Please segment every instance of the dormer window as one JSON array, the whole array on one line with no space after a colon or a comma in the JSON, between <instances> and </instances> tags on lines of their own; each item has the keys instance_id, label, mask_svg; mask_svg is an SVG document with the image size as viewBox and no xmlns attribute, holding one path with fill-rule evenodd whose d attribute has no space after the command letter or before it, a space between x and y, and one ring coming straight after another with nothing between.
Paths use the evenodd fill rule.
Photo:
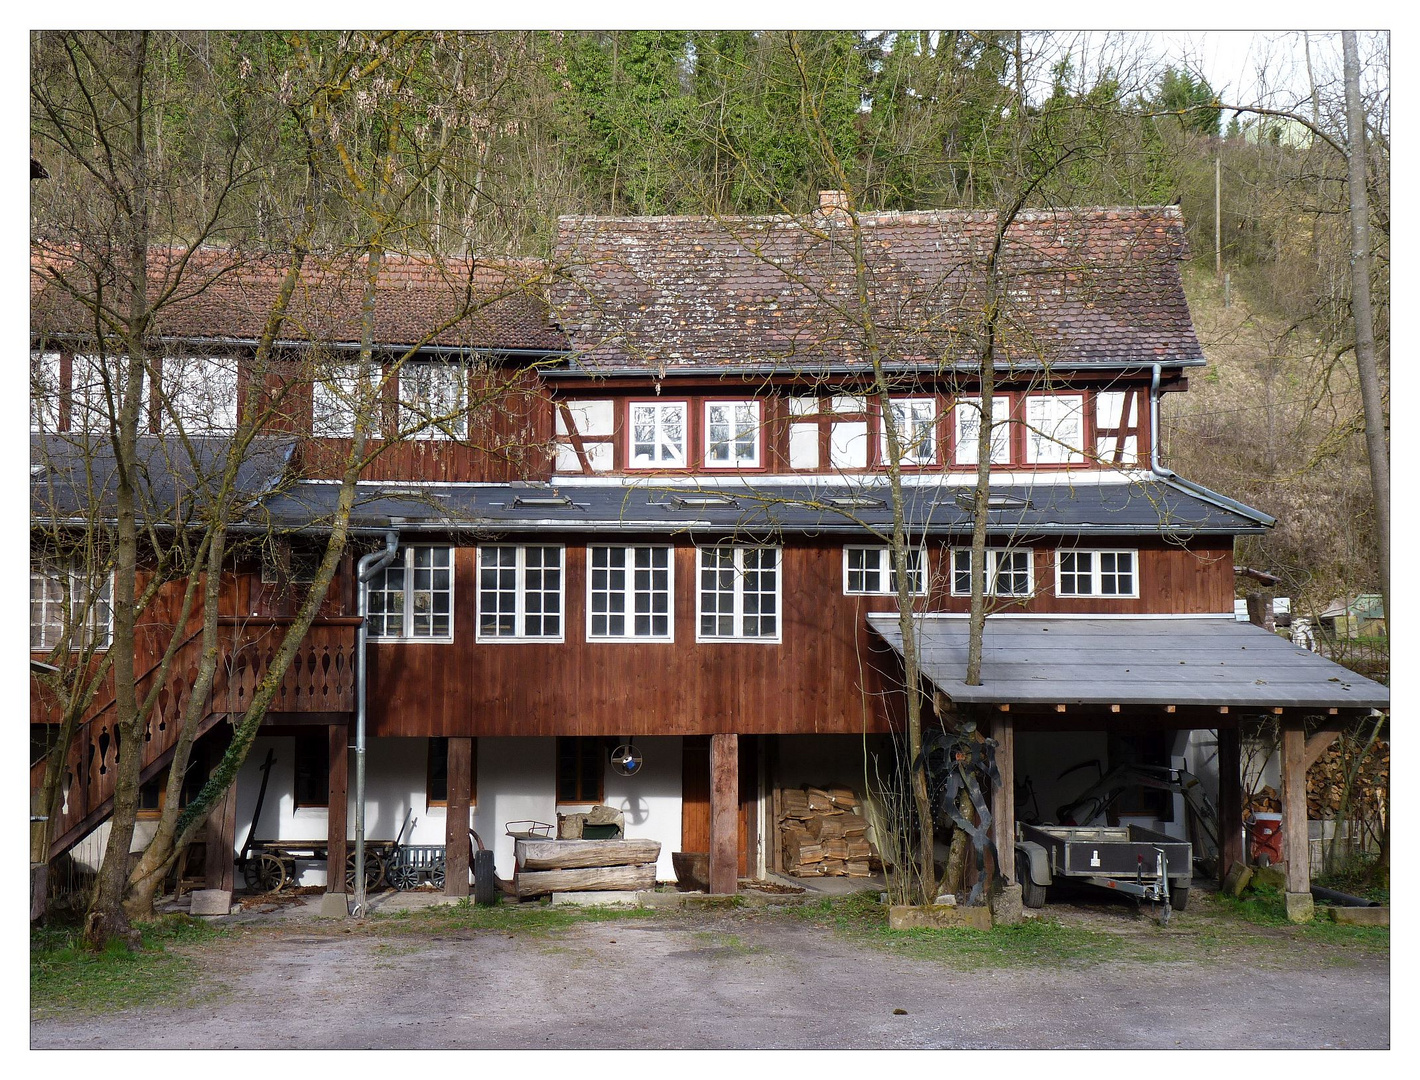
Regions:
<instances>
[{"instance_id":1,"label":"dormer window","mask_svg":"<svg viewBox=\"0 0 1420 1080\"><path fill-rule=\"evenodd\" d=\"M1026 398L1026 461L1031 464L1064 464L1084 462L1084 426L1083 395L1031 395Z\"/></svg>"},{"instance_id":2,"label":"dormer window","mask_svg":"<svg viewBox=\"0 0 1420 1080\"><path fill-rule=\"evenodd\" d=\"M954 462L958 465L976 465L979 459L979 440L982 415L981 398L957 398L953 411L955 453ZM1009 464L1011 459L1009 418L1010 410L1009 399L995 397L993 401L990 443L991 448L990 457L991 464Z\"/></svg>"},{"instance_id":3,"label":"dormer window","mask_svg":"<svg viewBox=\"0 0 1420 1080\"><path fill-rule=\"evenodd\" d=\"M467 433L467 374L464 366L456 362L411 362L404 365L399 374L400 390L399 426L402 433L417 439L464 439Z\"/></svg>"},{"instance_id":4,"label":"dormer window","mask_svg":"<svg viewBox=\"0 0 1420 1080\"><path fill-rule=\"evenodd\" d=\"M705 467L710 468L758 468L761 462L760 445L760 402L752 400L744 401L710 402L705 403Z\"/></svg>"},{"instance_id":5,"label":"dormer window","mask_svg":"<svg viewBox=\"0 0 1420 1080\"><path fill-rule=\"evenodd\" d=\"M900 465L913 466L931 465L937 463L936 401L932 398L903 398L891 400L890 405L900 447ZM889 461L887 434L885 424L880 434L880 461L886 465Z\"/></svg>"},{"instance_id":6,"label":"dormer window","mask_svg":"<svg viewBox=\"0 0 1420 1080\"><path fill-rule=\"evenodd\" d=\"M665 401L661 402L635 402L631 404L630 467L641 469L682 469L686 467L687 417L687 403L683 401Z\"/></svg>"}]
</instances>

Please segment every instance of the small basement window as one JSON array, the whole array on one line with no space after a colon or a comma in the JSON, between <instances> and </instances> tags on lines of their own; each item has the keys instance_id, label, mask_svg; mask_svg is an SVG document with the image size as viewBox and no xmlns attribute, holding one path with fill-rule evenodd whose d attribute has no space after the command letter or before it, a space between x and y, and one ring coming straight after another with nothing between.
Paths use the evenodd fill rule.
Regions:
<instances>
[{"instance_id":1,"label":"small basement window","mask_svg":"<svg viewBox=\"0 0 1420 1080\"><path fill-rule=\"evenodd\" d=\"M329 788L329 746L326 728L322 727L316 730L298 733L295 738L295 770L294 803L296 809L309 808L324 808L328 806Z\"/></svg>"},{"instance_id":2,"label":"small basement window","mask_svg":"<svg viewBox=\"0 0 1420 1080\"><path fill-rule=\"evenodd\" d=\"M605 741L597 737L558 737L557 742L557 784L556 801L561 804L601 804L604 799L604 780L606 761Z\"/></svg>"}]
</instances>

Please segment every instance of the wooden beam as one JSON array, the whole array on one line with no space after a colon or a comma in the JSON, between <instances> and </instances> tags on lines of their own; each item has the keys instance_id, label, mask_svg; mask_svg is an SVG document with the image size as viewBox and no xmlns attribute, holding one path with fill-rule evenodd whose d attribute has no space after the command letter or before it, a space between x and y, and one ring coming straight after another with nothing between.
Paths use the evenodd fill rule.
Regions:
<instances>
[{"instance_id":1,"label":"wooden beam","mask_svg":"<svg viewBox=\"0 0 1420 1080\"><path fill-rule=\"evenodd\" d=\"M1120 712L1121 708L1120 704L1113 704L1109 707L1111 712L1116 714Z\"/></svg>"},{"instance_id":2,"label":"wooden beam","mask_svg":"<svg viewBox=\"0 0 1420 1080\"><path fill-rule=\"evenodd\" d=\"M210 890L234 891L235 826L236 812L236 786L234 782L228 789L222 800L214 806L209 815L205 828L205 887Z\"/></svg>"},{"instance_id":3,"label":"wooden beam","mask_svg":"<svg viewBox=\"0 0 1420 1080\"><path fill-rule=\"evenodd\" d=\"M1284 711L1283 707L1273 707L1271 711L1275 715L1282 715Z\"/></svg>"},{"instance_id":4,"label":"wooden beam","mask_svg":"<svg viewBox=\"0 0 1420 1080\"><path fill-rule=\"evenodd\" d=\"M349 734L348 723L328 724L327 874L326 891L341 894L346 893L347 827L347 801L349 752Z\"/></svg>"},{"instance_id":5,"label":"wooden beam","mask_svg":"<svg viewBox=\"0 0 1420 1080\"><path fill-rule=\"evenodd\" d=\"M732 894L737 891L739 798L738 791L738 734L712 734L710 742L710 892L716 894Z\"/></svg>"},{"instance_id":6,"label":"wooden beam","mask_svg":"<svg viewBox=\"0 0 1420 1080\"><path fill-rule=\"evenodd\" d=\"M468 737L449 737L447 753L446 863L444 895L452 897L466 897L470 895L469 869L471 857L470 822L470 806L472 794L472 739Z\"/></svg>"},{"instance_id":7,"label":"wooden beam","mask_svg":"<svg viewBox=\"0 0 1420 1080\"><path fill-rule=\"evenodd\" d=\"M1010 704L1000 704L997 706L998 710L1002 713L1009 713L1010 709Z\"/></svg>"},{"instance_id":8,"label":"wooden beam","mask_svg":"<svg viewBox=\"0 0 1420 1080\"><path fill-rule=\"evenodd\" d=\"M1056 704L1054 708L1057 713L1065 713L1067 708L1065 704Z\"/></svg>"},{"instance_id":9,"label":"wooden beam","mask_svg":"<svg viewBox=\"0 0 1420 1080\"><path fill-rule=\"evenodd\" d=\"M1340 732L1322 729L1316 732L1306 739L1303 756L1303 770L1309 770L1339 736Z\"/></svg>"},{"instance_id":10,"label":"wooden beam","mask_svg":"<svg viewBox=\"0 0 1420 1080\"><path fill-rule=\"evenodd\" d=\"M1218 749L1219 802L1218 809L1219 822L1220 852L1218 875L1220 883L1234 862L1244 861L1243 845L1241 755L1239 728L1235 726L1217 728Z\"/></svg>"},{"instance_id":11,"label":"wooden beam","mask_svg":"<svg viewBox=\"0 0 1420 1080\"><path fill-rule=\"evenodd\" d=\"M1218 713L1225 715L1229 713L1229 706L1218 706L1217 709Z\"/></svg>"},{"instance_id":12,"label":"wooden beam","mask_svg":"<svg viewBox=\"0 0 1420 1080\"><path fill-rule=\"evenodd\" d=\"M999 869L1008 884L1016 884L1014 849L1015 837L1014 794L1014 720L1008 716L994 718L991 735L996 743L996 763L1001 782L992 789L993 836L999 857Z\"/></svg>"},{"instance_id":13,"label":"wooden beam","mask_svg":"<svg viewBox=\"0 0 1420 1080\"><path fill-rule=\"evenodd\" d=\"M1165 713L1170 714L1174 714L1177 710L1177 705L1166 705L1164 708Z\"/></svg>"},{"instance_id":14,"label":"wooden beam","mask_svg":"<svg viewBox=\"0 0 1420 1080\"><path fill-rule=\"evenodd\" d=\"M1332 707L1327 709L1328 715L1334 716L1339 714L1339 709L1335 707Z\"/></svg>"},{"instance_id":15,"label":"wooden beam","mask_svg":"<svg viewBox=\"0 0 1420 1080\"><path fill-rule=\"evenodd\" d=\"M1306 801L1305 734L1301 717L1283 719L1281 727L1281 794L1283 819L1282 836L1286 861L1286 890L1290 893L1309 893L1309 854L1307 805Z\"/></svg>"}]
</instances>

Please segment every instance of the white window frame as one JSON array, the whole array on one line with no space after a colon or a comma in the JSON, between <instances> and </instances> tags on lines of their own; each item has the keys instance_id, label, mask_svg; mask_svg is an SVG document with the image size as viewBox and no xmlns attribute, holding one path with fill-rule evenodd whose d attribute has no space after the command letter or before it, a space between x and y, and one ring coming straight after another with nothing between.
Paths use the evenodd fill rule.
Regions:
<instances>
[{"instance_id":1,"label":"white window frame","mask_svg":"<svg viewBox=\"0 0 1420 1080\"><path fill-rule=\"evenodd\" d=\"M58 565L32 562L30 573L30 652L49 652L58 645L64 631L64 578L68 579L69 606L83 605L88 575L76 559L69 559ZM113 597L113 573L104 576L99 598L89 607L82 626L71 627L70 650L77 651L92 646L97 651L106 651L112 644L114 630ZM46 632L51 623L44 615L51 608L58 608L60 616L56 637L51 641ZM38 583L58 585L59 596L36 595L35 588ZM38 625L34 618L36 602L40 605L41 616ZM39 642L34 639L36 624L40 629Z\"/></svg>"},{"instance_id":2,"label":"white window frame","mask_svg":"<svg viewBox=\"0 0 1420 1080\"><path fill-rule=\"evenodd\" d=\"M698 643L727 642L777 644L783 640L783 548L767 545L722 544L697 548L697 560L695 589L696 597L696 639ZM745 578L744 553L751 550L762 552L774 552L773 570L774 578L775 631L773 635L744 635L744 584ZM733 553L734 582L732 600L733 631L729 634L705 634L702 628L704 595L703 578L707 552L716 552L727 549Z\"/></svg>"},{"instance_id":3,"label":"white window frame","mask_svg":"<svg viewBox=\"0 0 1420 1080\"><path fill-rule=\"evenodd\" d=\"M311 435L318 438L353 438L358 407L363 395L361 365L357 361L330 365L312 380L312 410ZM372 414L368 436L377 439L381 436L382 403L380 399L380 373L378 364L371 362L365 374L373 391Z\"/></svg>"},{"instance_id":4,"label":"white window frame","mask_svg":"<svg viewBox=\"0 0 1420 1080\"><path fill-rule=\"evenodd\" d=\"M628 403L627 448L627 463L629 469L686 469L689 459L689 419L688 402L684 400L636 401ZM654 445L653 458L638 457L637 450L636 414L638 409L651 409L654 416L652 441ZM678 444L667 440L665 433L665 415L679 412L681 423L681 436ZM675 451L675 456L665 460L661 457L668 448Z\"/></svg>"},{"instance_id":5,"label":"white window frame","mask_svg":"<svg viewBox=\"0 0 1420 1080\"><path fill-rule=\"evenodd\" d=\"M705 469L756 469L762 466L762 445L761 402L755 399L739 399L735 400L707 400L703 406L704 429L704 450L703 461ZM712 409L725 409L729 410L728 425L730 433L728 439L712 441L712 428L711 413ZM740 444L747 432L753 438L753 451L751 456L743 458L739 456ZM712 452L723 445L729 452L729 461L712 461ZM746 421L738 413L744 407L752 411L752 416ZM750 426L742 431L743 422Z\"/></svg>"},{"instance_id":6,"label":"white window frame","mask_svg":"<svg viewBox=\"0 0 1420 1080\"><path fill-rule=\"evenodd\" d=\"M1034 550L1028 547L987 547L986 552L985 596L1017 599L1032 597L1035 593L1034 564ZM998 592L995 587L1000 570L1000 561L1004 555L1024 556L1027 576L1027 588L1025 592ZM971 564L971 548L952 548L951 553L950 574L951 596L971 596L970 584L963 590L958 587L957 576L961 571L958 566L959 556L965 556L968 568ZM1013 569L1011 573L1019 573Z\"/></svg>"},{"instance_id":7,"label":"white window frame","mask_svg":"<svg viewBox=\"0 0 1420 1080\"><path fill-rule=\"evenodd\" d=\"M891 557L891 548L882 546L849 545L844 547L843 570L843 595L896 595L895 569ZM924 549L913 547L907 550L910 576L915 579L909 589L910 595L919 596L926 595L926 562ZM850 577L854 571L850 565L854 553L864 554L864 566L860 572L866 576L871 574L876 576L878 588L851 588ZM876 559L876 566L868 568L868 556ZM915 559L917 563L915 569L910 562Z\"/></svg>"},{"instance_id":8,"label":"white window frame","mask_svg":"<svg viewBox=\"0 0 1420 1080\"><path fill-rule=\"evenodd\" d=\"M906 466L929 466L937 464L940 455L938 423L938 407L936 399L931 397L889 398L889 407L893 410L902 454L900 464ZM879 416L879 462L885 466L889 463L889 456L885 421ZM920 451L920 444L915 436L924 426L929 429L930 453L924 456Z\"/></svg>"},{"instance_id":9,"label":"white window frame","mask_svg":"<svg viewBox=\"0 0 1420 1080\"><path fill-rule=\"evenodd\" d=\"M30 415L30 432L56 432L60 429L61 413L61 354L57 352L45 352L31 351Z\"/></svg>"},{"instance_id":10,"label":"white window frame","mask_svg":"<svg viewBox=\"0 0 1420 1080\"><path fill-rule=\"evenodd\" d=\"M402 629L398 634L368 632L368 640L375 642L422 643L450 643L454 640L456 557L455 549L449 545L429 544L401 545L395 560L377 575L379 580L385 580L388 573L397 564L403 574L401 619ZM415 617L419 613L416 603L416 594L426 592L432 595L447 591L448 634L434 634L432 628L432 617L439 613L430 608L431 626L429 633L419 633L414 629ZM443 551L447 553L448 589L444 590L432 588L432 573L442 568L432 565L427 568L416 567L415 550ZM426 569L431 573L431 588L424 590L416 587L416 572ZM386 593L393 590L371 588L371 591ZM373 586L376 579L372 578L367 586ZM381 613L387 617L389 612Z\"/></svg>"},{"instance_id":11,"label":"white window frame","mask_svg":"<svg viewBox=\"0 0 1420 1080\"><path fill-rule=\"evenodd\" d=\"M964 409L974 413L977 419L976 428L979 433L981 413L981 397L958 397L953 404L952 415L953 437L953 464L958 465L978 465L978 437L976 432L966 435L963 430ZM1011 464L1010 398L994 396L991 429L991 464ZM1003 409L1006 417L1000 417Z\"/></svg>"},{"instance_id":12,"label":"white window frame","mask_svg":"<svg viewBox=\"0 0 1420 1080\"><path fill-rule=\"evenodd\" d=\"M1107 549L1061 548L1055 552L1056 597L1076 599L1136 599L1140 596L1139 558L1137 549ZM1132 583L1132 591L1109 593L1102 592L1102 584L1106 573L1102 568L1103 556L1128 556L1132 563L1129 573ZM1065 592L1063 588L1064 568L1064 556L1091 555L1091 566L1089 572L1090 592ZM1073 577L1083 576L1083 571L1076 570L1071 572ZM1120 572L1116 569L1109 575L1118 578Z\"/></svg>"},{"instance_id":13,"label":"white window frame","mask_svg":"<svg viewBox=\"0 0 1420 1080\"><path fill-rule=\"evenodd\" d=\"M81 354L71 356L70 430L98 434L109 432L117 423L117 412L110 416L104 390L103 372L106 364L111 366L110 378L115 410L121 410L129 359L125 357L104 357ZM150 429L151 376L145 369L137 424L140 434Z\"/></svg>"},{"instance_id":14,"label":"white window frame","mask_svg":"<svg viewBox=\"0 0 1420 1080\"><path fill-rule=\"evenodd\" d=\"M475 641L482 643L498 644L535 642L546 643L560 643L565 641L567 620L566 601L566 586L567 570L565 546L561 544L529 544L523 545L489 544L479 546L477 550ZM527 553L529 548L552 549L558 552L557 620L559 631L555 634L529 634L524 631L529 613L527 609ZM514 633L485 632L483 628L484 602L483 572L486 553L493 550L515 552L513 567L514 575ZM545 618L549 613L544 611L540 613Z\"/></svg>"},{"instance_id":15,"label":"white window frame","mask_svg":"<svg viewBox=\"0 0 1420 1080\"><path fill-rule=\"evenodd\" d=\"M1030 394L1025 398L1025 463L1030 464L1076 464L1085 462L1084 446L1086 434L1085 399L1083 394ZM1060 429L1073 414L1078 438L1074 445L1059 439Z\"/></svg>"},{"instance_id":16,"label":"white window frame","mask_svg":"<svg viewBox=\"0 0 1420 1080\"><path fill-rule=\"evenodd\" d=\"M594 544L586 548L586 641L595 643L640 642L673 642L675 627L675 549L668 545L620 545ZM594 552L599 550L623 550L626 558L624 587L619 590L605 589L609 595L620 595L624 606L621 613L605 612L608 618L613 614L622 614L630 632L619 635L593 633L594 575ZM635 619L639 613L635 610L636 598L641 595L655 596L659 591L653 588L644 590L636 589L635 576L641 569L634 566L636 552L666 552L666 612L667 628L664 634L649 633L639 634L635 632ZM652 566L648 568L653 574L658 568ZM653 617L656 613L646 613Z\"/></svg>"},{"instance_id":17,"label":"white window frame","mask_svg":"<svg viewBox=\"0 0 1420 1080\"><path fill-rule=\"evenodd\" d=\"M234 432L238 425L239 361L234 357L176 356L162 359L160 378L163 394L159 428L165 431L177 431L172 414L177 415L184 433L192 435Z\"/></svg>"},{"instance_id":18,"label":"white window frame","mask_svg":"<svg viewBox=\"0 0 1420 1080\"><path fill-rule=\"evenodd\" d=\"M467 367L457 360L409 360L399 369L399 428L402 435L410 439L454 441L467 439L469 399Z\"/></svg>"}]
</instances>

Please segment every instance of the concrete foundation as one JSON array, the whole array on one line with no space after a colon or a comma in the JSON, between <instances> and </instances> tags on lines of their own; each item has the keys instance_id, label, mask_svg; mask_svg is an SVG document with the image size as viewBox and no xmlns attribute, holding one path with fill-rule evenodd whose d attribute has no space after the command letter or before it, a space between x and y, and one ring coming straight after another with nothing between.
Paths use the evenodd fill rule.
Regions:
<instances>
[{"instance_id":1,"label":"concrete foundation","mask_svg":"<svg viewBox=\"0 0 1420 1080\"><path fill-rule=\"evenodd\" d=\"M216 889L205 889L192 891L190 913L194 916L225 916L231 913L233 895L231 891Z\"/></svg>"},{"instance_id":2,"label":"concrete foundation","mask_svg":"<svg viewBox=\"0 0 1420 1080\"><path fill-rule=\"evenodd\" d=\"M587 907L617 905L629 905L634 906L638 904L638 893L623 891L586 891L578 892L551 893L551 903L555 906L582 906Z\"/></svg>"},{"instance_id":3,"label":"concrete foundation","mask_svg":"<svg viewBox=\"0 0 1420 1080\"><path fill-rule=\"evenodd\" d=\"M1300 923L1311 922L1314 917L1315 906L1311 892L1303 893L1286 892L1285 897L1285 907L1288 920L1294 923Z\"/></svg>"},{"instance_id":4,"label":"concrete foundation","mask_svg":"<svg viewBox=\"0 0 1420 1080\"><path fill-rule=\"evenodd\" d=\"M1363 926L1390 926L1389 906L1377 906L1375 907L1332 907L1327 910L1335 923Z\"/></svg>"},{"instance_id":5,"label":"concrete foundation","mask_svg":"<svg viewBox=\"0 0 1420 1080\"><path fill-rule=\"evenodd\" d=\"M889 926L895 930L953 928L969 927L981 930L989 930L992 925L992 915L989 907L965 907L941 905L925 905L921 906L892 906L889 910Z\"/></svg>"},{"instance_id":6,"label":"concrete foundation","mask_svg":"<svg viewBox=\"0 0 1420 1080\"><path fill-rule=\"evenodd\" d=\"M1024 920L1024 909L1021 884L1005 886L993 900L991 906L992 919L996 923L1006 925L1016 925Z\"/></svg>"},{"instance_id":7,"label":"concrete foundation","mask_svg":"<svg viewBox=\"0 0 1420 1080\"><path fill-rule=\"evenodd\" d=\"M327 892L322 894L320 912L321 917L346 918L349 914L349 898L347 894Z\"/></svg>"}]
</instances>

